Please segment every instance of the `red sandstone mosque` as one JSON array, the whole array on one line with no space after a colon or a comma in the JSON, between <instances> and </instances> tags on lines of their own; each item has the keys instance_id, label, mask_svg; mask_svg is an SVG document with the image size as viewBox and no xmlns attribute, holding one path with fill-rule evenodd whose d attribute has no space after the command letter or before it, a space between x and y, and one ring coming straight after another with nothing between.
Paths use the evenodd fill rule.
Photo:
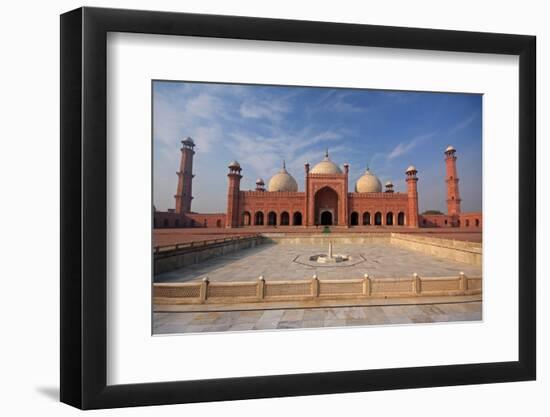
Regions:
<instances>
[{"instance_id":1,"label":"red sandstone mosque","mask_svg":"<svg viewBox=\"0 0 550 417\"><path fill-rule=\"evenodd\" d=\"M187 137L182 143L180 168L177 174L178 180L175 198L175 208L164 212L154 210L154 228L207 227L229 228L246 227L302 227L335 226L342 228L358 226L387 227L456 227L481 228L483 215L479 212L462 213L456 162L456 149L450 145L444 152L445 156L447 193L447 214L418 214L417 169L411 165L405 170L406 192L394 192L392 182L386 182L384 191L378 177L368 169L355 183L355 192L349 192L349 164L344 164L342 168L331 160L327 151L323 160L311 168L309 163L305 163L305 190L299 192L296 180L286 169L284 162L281 170L270 179L266 190L264 181L260 178L256 181L256 190L240 190L242 168L236 160L229 164L226 213L196 213L191 211L193 170L194 141Z\"/></svg>"}]
</instances>

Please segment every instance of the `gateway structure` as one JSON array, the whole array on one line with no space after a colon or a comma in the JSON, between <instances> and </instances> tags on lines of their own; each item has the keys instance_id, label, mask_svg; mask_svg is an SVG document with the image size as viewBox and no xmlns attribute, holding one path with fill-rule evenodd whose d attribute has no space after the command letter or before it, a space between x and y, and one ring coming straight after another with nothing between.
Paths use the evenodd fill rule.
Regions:
<instances>
[{"instance_id":1,"label":"gateway structure","mask_svg":"<svg viewBox=\"0 0 550 417\"><path fill-rule=\"evenodd\" d=\"M240 190L243 168L236 160L228 165L227 213L195 213L191 211L192 193L194 142L190 137L182 141L180 169L177 173L178 180L175 198L175 209L164 212L154 210L154 228L171 227L224 227L229 228L279 226L299 227L338 226L342 228L353 226L389 226L415 228L422 227L481 227L481 213L462 213L456 164L456 149L450 145L445 151L448 214L420 215L418 211L417 170L412 164L405 171L406 192L394 192L392 182L386 182L384 189L379 178L368 169L355 183L354 192L349 192L349 165L345 164L341 167L331 160L327 149L323 160L311 167L309 163L304 164L305 189L301 192L296 181L284 166L268 181L267 188L261 178L257 179L255 190Z\"/></svg>"}]
</instances>

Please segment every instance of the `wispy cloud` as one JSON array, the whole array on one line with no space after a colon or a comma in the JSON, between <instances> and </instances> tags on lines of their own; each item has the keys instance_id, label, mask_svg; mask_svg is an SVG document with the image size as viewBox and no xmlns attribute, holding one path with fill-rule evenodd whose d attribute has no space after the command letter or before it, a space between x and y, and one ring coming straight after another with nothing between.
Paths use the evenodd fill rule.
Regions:
<instances>
[{"instance_id":1,"label":"wispy cloud","mask_svg":"<svg viewBox=\"0 0 550 417\"><path fill-rule=\"evenodd\" d=\"M388 155L388 159L391 160L401 156L407 154L415 148L424 143L435 135L435 131L434 133L425 134L417 136L408 141L401 142L391 151L390 151Z\"/></svg>"},{"instance_id":2,"label":"wispy cloud","mask_svg":"<svg viewBox=\"0 0 550 417\"><path fill-rule=\"evenodd\" d=\"M450 136L456 133L469 126L478 116L478 112L473 112L470 116L453 126L449 129L448 134Z\"/></svg>"},{"instance_id":3,"label":"wispy cloud","mask_svg":"<svg viewBox=\"0 0 550 417\"><path fill-rule=\"evenodd\" d=\"M285 114L289 112L290 108L287 104L279 101L272 102L266 101L246 101L241 104L239 111L241 116L245 118L258 119L267 119L275 121L280 120Z\"/></svg>"}]
</instances>

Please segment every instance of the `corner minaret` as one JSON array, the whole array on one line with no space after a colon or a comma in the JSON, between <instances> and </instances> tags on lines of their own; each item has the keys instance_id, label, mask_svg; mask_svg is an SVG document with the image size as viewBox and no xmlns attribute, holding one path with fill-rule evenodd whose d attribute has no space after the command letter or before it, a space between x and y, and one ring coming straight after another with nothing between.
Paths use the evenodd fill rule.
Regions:
<instances>
[{"instance_id":1,"label":"corner minaret","mask_svg":"<svg viewBox=\"0 0 550 417\"><path fill-rule=\"evenodd\" d=\"M408 208L407 225L410 227L419 227L418 214L418 198L417 185L418 179L416 175L417 171L415 167L411 165L407 168L406 172L406 176L408 199Z\"/></svg>"},{"instance_id":2,"label":"corner minaret","mask_svg":"<svg viewBox=\"0 0 550 417\"><path fill-rule=\"evenodd\" d=\"M456 215L461 213L461 202L458 183L459 179L457 175L456 161L457 157L455 156L456 150L453 146L448 146L445 151L446 174L447 192L447 203L448 215Z\"/></svg>"},{"instance_id":3,"label":"corner minaret","mask_svg":"<svg viewBox=\"0 0 550 417\"><path fill-rule=\"evenodd\" d=\"M241 173L242 169L237 161L234 161L229 164L227 204L226 221L226 228L239 227L239 207L240 185L240 181L242 177Z\"/></svg>"},{"instance_id":4,"label":"corner minaret","mask_svg":"<svg viewBox=\"0 0 550 417\"><path fill-rule=\"evenodd\" d=\"M189 137L182 141L180 169L176 174L178 175L178 183L175 198L175 213L187 213L191 211L191 203L193 198L192 193L192 180L194 176L192 173L193 167L193 156L195 153L194 149L195 145L193 139Z\"/></svg>"}]
</instances>

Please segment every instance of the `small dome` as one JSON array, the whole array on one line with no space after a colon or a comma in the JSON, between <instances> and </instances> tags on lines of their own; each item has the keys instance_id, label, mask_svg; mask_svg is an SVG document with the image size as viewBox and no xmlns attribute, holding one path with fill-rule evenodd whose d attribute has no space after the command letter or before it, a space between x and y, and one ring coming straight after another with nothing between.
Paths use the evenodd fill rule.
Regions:
<instances>
[{"instance_id":1,"label":"small dome","mask_svg":"<svg viewBox=\"0 0 550 417\"><path fill-rule=\"evenodd\" d=\"M282 169L270 179L268 186L268 191L271 192L281 191L294 192L298 191L298 187L297 183L293 177L287 171L284 165Z\"/></svg>"},{"instance_id":2,"label":"small dome","mask_svg":"<svg viewBox=\"0 0 550 417\"><path fill-rule=\"evenodd\" d=\"M406 172L417 171L414 165L411 165L407 168Z\"/></svg>"},{"instance_id":3,"label":"small dome","mask_svg":"<svg viewBox=\"0 0 550 417\"><path fill-rule=\"evenodd\" d=\"M453 147L453 146L449 145L446 149L445 152L453 152L457 150Z\"/></svg>"},{"instance_id":4,"label":"small dome","mask_svg":"<svg viewBox=\"0 0 550 417\"><path fill-rule=\"evenodd\" d=\"M342 174L342 171L339 166L330 160L328 154L328 149L325 154L325 159L320 162L313 167L310 172L316 174Z\"/></svg>"},{"instance_id":5,"label":"small dome","mask_svg":"<svg viewBox=\"0 0 550 417\"><path fill-rule=\"evenodd\" d=\"M262 178L258 178L256 181L256 184L264 184L264 180Z\"/></svg>"},{"instance_id":6,"label":"small dome","mask_svg":"<svg viewBox=\"0 0 550 417\"><path fill-rule=\"evenodd\" d=\"M236 161L235 160L231 162L228 166L230 168L240 168L240 164Z\"/></svg>"},{"instance_id":7,"label":"small dome","mask_svg":"<svg viewBox=\"0 0 550 417\"><path fill-rule=\"evenodd\" d=\"M393 187L393 183L391 181L387 181L385 184L386 187Z\"/></svg>"},{"instance_id":8,"label":"small dome","mask_svg":"<svg viewBox=\"0 0 550 417\"><path fill-rule=\"evenodd\" d=\"M367 168L365 172L357 181L355 187L355 191L361 193L373 193L382 191L382 186L379 178L375 175Z\"/></svg>"},{"instance_id":9,"label":"small dome","mask_svg":"<svg viewBox=\"0 0 550 417\"><path fill-rule=\"evenodd\" d=\"M183 144L194 145L194 142L192 138L191 137L187 137L186 139L182 141Z\"/></svg>"}]
</instances>

